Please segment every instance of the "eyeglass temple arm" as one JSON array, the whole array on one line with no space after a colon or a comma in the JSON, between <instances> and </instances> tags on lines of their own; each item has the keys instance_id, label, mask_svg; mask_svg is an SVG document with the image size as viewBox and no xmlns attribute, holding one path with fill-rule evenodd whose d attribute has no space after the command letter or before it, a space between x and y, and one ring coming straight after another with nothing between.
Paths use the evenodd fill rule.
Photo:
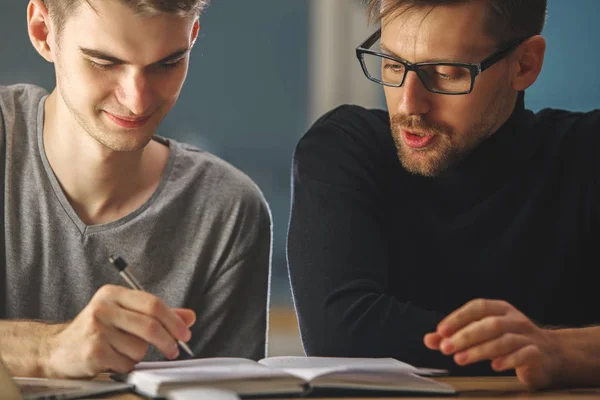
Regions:
<instances>
[{"instance_id":1,"label":"eyeglass temple arm","mask_svg":"<svg viewBox=\"0 0 600 400\"><path fill-rule=\"evenodd\" d=\"M526 39L520 39L510 44L502 50L490 56L484 60L479 64L479 74L503 58L526 40Z\"/></svg>"},{"instance_id":2,"label":"eyeglass temple arm","mask_svg":"<svg viewBox=\"0 0 600 400\"><path fill-rule=\"evenodd\" d=\"M361 44L360 43L359 48L368 49L381 37L381 28L380 28L376 31L368 38Z\"/></svg>"}]
</instances>

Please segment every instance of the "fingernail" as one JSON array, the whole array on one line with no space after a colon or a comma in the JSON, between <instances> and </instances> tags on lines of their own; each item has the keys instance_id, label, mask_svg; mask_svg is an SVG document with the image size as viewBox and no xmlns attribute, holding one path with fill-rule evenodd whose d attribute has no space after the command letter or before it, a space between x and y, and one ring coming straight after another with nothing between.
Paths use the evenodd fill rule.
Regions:
<instances>
[{"instance_id":1,"label":"fingernail","mask_svg":"<svg viewBox=\"0 0 600 400\"><path fill-rule=\"evenodd\" d=\"M459 353L455 355L455 359L456 363L461 364L466 363L468 359L468 355L465 353Z\"/></svg>"},{"instance_id":2,"label":"fingernail","mask_svg":"<svg viewBox=\"0 0 600 400\"><path fill-rule=\"evenodd\" d=\"M450 331L451 333L450 326L447 324L441 324L440 326L439 324L437 331L440 335L445 336L449 334Z\"/></svg>"},{"instance_id":3,"label":"fingernail","mask_svg":"<svg viewBox=\"0 0 600 400\"><path fill-rule=\"evenodd\" d=\"M191 332L190 331L186 326L185 328L181 328L178 335L178 338L183 341L188 341L188 334L189 336Z\"/></svg>"},{"instance_id":4,"label":"fingernail","mask_svg":"<svg viewBox=\"0 0 600 400\"><path fill-rule=\"evenodd\" d=\"M449 354L453 352L454 351L454 347L451 341L451 339L444 339L441 344L441 346L440 346L443 352Z\"/></svg>"}]
</instances>

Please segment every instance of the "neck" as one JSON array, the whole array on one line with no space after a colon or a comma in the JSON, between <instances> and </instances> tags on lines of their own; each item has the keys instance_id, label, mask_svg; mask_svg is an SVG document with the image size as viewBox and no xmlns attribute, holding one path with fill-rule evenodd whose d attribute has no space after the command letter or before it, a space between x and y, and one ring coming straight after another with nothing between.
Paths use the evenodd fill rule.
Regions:
<instances>
[{"instance_id":1,"label":"neck","mask_svg":"<svg viewBox=\"0 0 600 400\"><path fill-rule=\"evenodd\" d=\"M123 217L141 206L157 188L168 159L168 148L152 139L142 150L121 152L111 150L89 135L75 120L56 90L47 99L45 105L45 116L43 130L43 142L48 161L68 200L83 222L89 225L108 223Z\"/></svg>"}]
</instances>

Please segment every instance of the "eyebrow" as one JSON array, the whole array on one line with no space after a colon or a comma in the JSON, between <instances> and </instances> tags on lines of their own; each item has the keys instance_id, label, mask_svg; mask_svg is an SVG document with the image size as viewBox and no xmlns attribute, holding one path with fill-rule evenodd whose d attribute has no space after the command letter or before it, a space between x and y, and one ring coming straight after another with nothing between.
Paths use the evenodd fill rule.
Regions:
<instances>
[{"instance_id":1,"label":"eyebrow","mask_svg":"<svg viewBox=\"0 0 600 400\"><path fill-rule=\"evenodd\" d=\"M381 50L388 55L389 55L402 61L407 62L411 64L416 64L414 63L409 61L400 56L389 49L382 43L380 45ZM457 62L457 61L453 59L443 58L439 58L437 59L432 59L422 62L441 63L448 63Z\"/></svg>"},{"instance_id":2,"label":"eyebrow","mask_svg":"<svg viewBox=\"0 0 600 400\"><path fill-rule=\"evenodd\" d=\"M91 58L108 61L117 64L127 64L127 62L118 58L108 54L101 51L96 50L87 48L79 47L79 50L85 55ZM164 58L152 64L153 65L159 64L166 63L180 59L187 55L191 50L191 48L187 48L178 50Z\"/></svg>"},{"instance_id":3,"label":"eyebrow","mask_svg":"<svg viewBox=\"0 0 600 400\"><path fill-rule=\"evenodd\" d=\"M409 61L401 57L397 54L389 49L382 43L380 45L380 49L385 53L395 58L399 59L403 61L407 61L407 62Z\"/></svg>"}]
</instances>

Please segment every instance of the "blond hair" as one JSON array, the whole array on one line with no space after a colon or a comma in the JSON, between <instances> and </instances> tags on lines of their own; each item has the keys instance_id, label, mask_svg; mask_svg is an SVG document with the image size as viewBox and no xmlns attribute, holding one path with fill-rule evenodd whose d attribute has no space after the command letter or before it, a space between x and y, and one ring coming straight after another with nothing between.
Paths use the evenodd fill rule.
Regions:
<instances>
[{"instance_id":1,"label":"blond hair","mask_svg":"<svg viewBox=\"0 0 600 400\"><path fill-rule=\"evenodd\" d=\"M545 24L547 11L547 0L483 0L487 7L486 29L489 35L500 44L506 44L513 40L540 34ZM468 3L481 0L369 0L369 16L372 21L379 22L389 17L393 17L398 14L415 7L429 7L434 8L439 6Z\"/></svg>"}]
</instances>

